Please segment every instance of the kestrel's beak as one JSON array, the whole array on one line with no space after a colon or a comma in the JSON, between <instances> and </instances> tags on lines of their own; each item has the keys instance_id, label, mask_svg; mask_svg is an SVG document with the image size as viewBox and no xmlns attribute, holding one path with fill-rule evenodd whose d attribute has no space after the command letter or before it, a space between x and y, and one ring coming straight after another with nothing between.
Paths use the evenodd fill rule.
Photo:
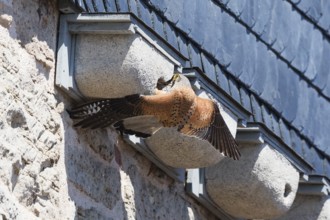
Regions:
<instances>
[{"instance_id":1,"label":"kestrel's beak","mask_svg":"<svg viewBox=\"0 0 330 220\"><path fill-rule=\"evenodd\" d=\"M176 72L178 73L174 73L174 75L173 75L171 80L172 84L171 87L173 87L175 83L175 82L179 82L181 79L180 73Z\"/></svg>"},{"instance_id":2,"label":"kestrel's beak","mask_svg":"<svg viewBox=\"0 0 330 220\"><path fill-rule=\"evenodd\" d=\"M159 90L161 90L170 84L171 84L171 87L173 87L175 83L175 82L180 81L181 78L180 73L176 72L177 73L174 73L170 80L166 81L165 81L163 77L159 78L157 84L156 88Z\"/></svg>"}]
</instances>

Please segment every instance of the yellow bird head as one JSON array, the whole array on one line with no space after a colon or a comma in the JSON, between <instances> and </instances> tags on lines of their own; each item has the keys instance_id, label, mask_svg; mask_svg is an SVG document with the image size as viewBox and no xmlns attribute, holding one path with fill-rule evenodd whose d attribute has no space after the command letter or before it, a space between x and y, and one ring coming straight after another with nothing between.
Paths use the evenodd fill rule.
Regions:
<instances>
[{"instance_id":1,"label":"yellow bird head","mask_svg":"<svg viewBox=\"0 0 330 220\"><path fill-rule=\"evenodd\" d=\"M166 81L165 81L164 77L161 77L158 79L157 86L156 86L158 90L162 90L163 89L167 86L171 84L171 87L173 87L175 83L180 81L181 79L180 73L179 72L175 72L171 78L170 80Z\"/></svg>"}]
</instances>

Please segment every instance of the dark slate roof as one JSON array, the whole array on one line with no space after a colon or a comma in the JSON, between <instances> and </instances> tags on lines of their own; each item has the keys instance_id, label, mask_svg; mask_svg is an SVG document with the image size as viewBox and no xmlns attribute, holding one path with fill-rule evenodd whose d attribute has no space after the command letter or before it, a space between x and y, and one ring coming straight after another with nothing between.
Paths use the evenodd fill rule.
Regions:
<instances>
[{"instance_id":1,"label":"dark slate roof","mask_svg":"<svg viewBox=\"0 0 330 220\"><path fill-rule=\"evenodd\" d=\"M317 174L322 174L330 177L330 134L330 78L329 74L330 66L330 1L294 0L280 1L266 0L246 1L222 0L192 1L180 0L173 1L155 0L70 0L87 13L111 12L116 13L129 12L134 14L166 40L183 55L189 58L188 67L198 67L214 82L254 114L250 121L262 122L307 161L312 164Z\"/></svg>"}]
</instances>

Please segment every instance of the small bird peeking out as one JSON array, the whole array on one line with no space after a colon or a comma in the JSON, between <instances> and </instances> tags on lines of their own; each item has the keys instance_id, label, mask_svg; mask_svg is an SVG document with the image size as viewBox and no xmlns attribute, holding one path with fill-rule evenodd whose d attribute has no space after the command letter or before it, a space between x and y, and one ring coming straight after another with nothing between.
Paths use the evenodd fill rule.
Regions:
<instances>
[{"instance_id":1,"label":"small bird peeking out","mask_svg":"<svg viewBox=\"0 0 330 220\"><path fill-rule=\"evenodd\" d=\"M159 78L157 82L156 89L158 90L162 90L166 87L171 84L171 88L173 87L176 82L181 80L181 78L180 73L174 73L172 77L167 81L162 77Z\"/></svg>"},{"instance_id":2,"label":"small bird peeking out","mask_svg":"<svg viewBox=\"0 0 330 220\"><path fill-rule=\"evenodd\" d=\"M226 156L235 160L239 160L240 154L237 144L219 111L218 105L211 100L196 96L195 92L189 87L185 86L171 88L171 90L167 92L161 90L170 85L173 87L176 81L180 80L180 75L175 73L170 80L159 79L156 87L158 91L153 95L134 94L119 98L101 99L80 105L68 111L71 118L78 121L74 126L85 128L104 128L112 126L122 133L134 135L144 138L149 137L163 127L171 127L176 128L178 132L208 141L214 147Z\"/></svg>"}]
</instances>

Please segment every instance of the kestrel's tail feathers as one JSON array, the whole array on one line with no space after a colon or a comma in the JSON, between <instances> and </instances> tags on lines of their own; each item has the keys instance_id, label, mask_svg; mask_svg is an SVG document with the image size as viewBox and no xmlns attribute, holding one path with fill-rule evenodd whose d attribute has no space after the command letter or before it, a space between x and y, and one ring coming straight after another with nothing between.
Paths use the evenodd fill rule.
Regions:
<instances>
[{"instance_id":1,"label":"kestrel's tail feathers","mask_svg":"<svg viewBox=\"0 0 330 220\"><path fill-rule=\"evenodd\" d=\"M74 125L77 127L79 126L83 128L103 128L109 126L119 120L143 114L140 106L141 100L141 96L138 94L134 94L120 98L106 99L102 99L87 103L76 107L71 110L67 110L71 118L81 120Z\"/></svg>"}]
</instances>

